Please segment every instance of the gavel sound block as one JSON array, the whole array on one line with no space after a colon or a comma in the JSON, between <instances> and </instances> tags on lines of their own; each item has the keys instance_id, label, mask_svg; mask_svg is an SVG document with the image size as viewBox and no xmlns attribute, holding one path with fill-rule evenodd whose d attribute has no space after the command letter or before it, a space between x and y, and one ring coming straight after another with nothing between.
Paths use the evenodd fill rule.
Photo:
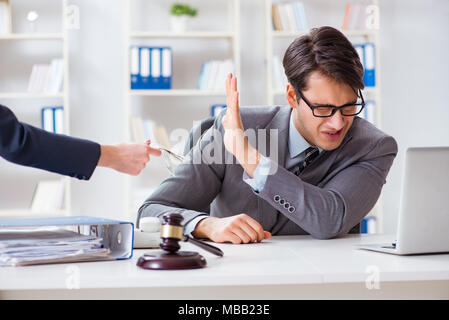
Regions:
<instances>
[{"instance_id":1,"label":"gavel sound block","mask_svg":"<svg viewBox=\"0 0 449 320\"><path fill-rule=\"evenodd\" d=\"M163 220L161 228L161 240L160 247L164 250L163 252L147 253L142 256L138 259L137 266L146 269L158 270L189 269L202 268L206 266L206 262L205 258L196 252L188 251L179 251L180 247L179 241L189 241L196 245L217 255L223 256L223 252L219 249L210 245L183 235L183 228L181 224L183 219L182 215L175 213L172 213L163 215Z\"/></svg>"}]
</instances>

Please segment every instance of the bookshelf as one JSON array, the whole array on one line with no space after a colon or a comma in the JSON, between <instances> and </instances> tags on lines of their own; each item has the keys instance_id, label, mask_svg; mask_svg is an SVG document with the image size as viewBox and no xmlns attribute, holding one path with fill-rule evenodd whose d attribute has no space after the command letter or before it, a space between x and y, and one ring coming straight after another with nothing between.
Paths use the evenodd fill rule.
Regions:
<instances>
[{"instance_id":1,"label":"bookshelf","mask_svg":"<svg viewBox=\"0 0 449 320\"><path fill-rule=\"evenodd\" d=\"M9 14L10 26L8 32L0 34L0 44L5 45L9 43L33 41L39 43L48 43L48 41L60 43L61 47L61 54L63 61L63 87L61 92L55 93L37 93L27 92L25 88L23 91L0 91L0 103L11 108L16 114L21 121L21 115L14 110L15 103L23 102L25 100L31 102L33 105L32 113L39 117L41 112L40 107L42 102L55 101L64 107L64 133L69 135L70 129L70 115L69 92L69 52L68 43L67 16L68 0L59 0L61 7L61 28L60 32L37 32L33 33L15 32L14 24L10 10ZM71 183L69 177L64 177L64 208L55 212L41 213L47 215L70 215L71 209ZM0 209L0 216L4 217L9 216L15 217L36 215L30 209L26 208L4 208ZM40 171L38 174L39 180L46 179L61 179L54 174ZM25 168L15 165L13 170L32 170L34 173L34 169ZM14 4L15 0L8 0L9 9L14 9ZM1 164L0 165L0 171L5 170L9 164ZM31 74L31 68L28 73ZM32 195L30 192L30 201Z\"/></svg>"},{"instance_id":2,"label":"bookshelf","mask_svg":"<svg viewBox=\"0 0 449 320\"><path fill-rule=\"evenodd\" d=\"M375 47L375 87L365 87L363 94L366 100L374 100L376 112L375 117L376 126L382 129L381 118L381 78L380 74L381 70L380 52L379 29L365 29L341 30L342 26L345 13L345 7L348 2L357 3L357 1L352 1L348 0L344 1L323 0L317 1L303 0L306 15L308 22L308 27L317 27L323 25L329 25L339 29L354 43L373 43ZM284 31L274 30L272 4L289 3L294 1L264 0L264 10L265 30L264 34L265 42L265 100L267 105L281 104L287 104L285 96L285 90L280 90L274 87L273 63L274 51L274 47L287 49L288 44L296 38L308 33L308 29L304 31ZM382 200L381 195L375 206L368 216L372 216L376 218L376 232L382 232L383 219ZM359 0L358 3L372 4L378 7L378 0L367 1ZM313 18L323 16L321 23L316 23ZM334 16L330 17L325 15L330 13ZM310 12L313 17L308 17ZM280 59L282 63L282 55Z\"/></svg>"},{"instance_id":3,"label":"bookshelf","mask_svg":"<svg viewBox=\"0 0 449 320\"><path fill-rule=\"evenodd\" d=\"M222 0L212 3L206 0L195 1L195 5L199 8L199 15L193 19L206 19L208 27L202 28L194 28L181 32L172 32L162 23L163 27L157 26L144 28L132 26L132 17L136 19L136 15L142 15L145 10L143 9L138 12L132 11L138 5L150 6L150 3L140 3L136 1L126 0L123 5L123 19L124 23L123 36L123 44L124 52L123 59L124 71L123 94L123 125L125 140L131 142L131 127L130 120L132 116L141 115L135 106L140 102L144 101L144 108L152 108L151 101L167 101L181 97L186 99L193 98L201 99L212 98L217 98L225 102L225 90L203 90L192 88L186 88L173 83L172 89L162 90L131 90L130 85L131 81L130 70L130 46L135 45L141 45L156 40L159 45L166 45L165 41L181 41L188 44L192 41L204 41L211 42L224 41L227 48L224 53L228 59L232 60L235 74L240 77L240 0ZM138 177L124 176L124 207L125 219L135 221L137 213L136 209L143 203L135 200L137 194L149 196L149 189L138 185ZM226 10L222 10L218 13L226 25L225 30L217 30L210 17L202 13L202 5L207 5L209 10L217 5L224 5ZM158 159L152 158L148 170L162 177L168 177L169 173ZM158 0L151 3L158 10L167 15L162 19L169 20L169 9L160 9L169 5L164 0ZM193 59L188 55L177 56L176 48L172 54L172 60L181 59L187 64ZM189 113L188 109L179 109L178 117ZM178 75L173 61L173 78ZM197 75L191 75L192 81L198 82ZM148 16L155 13L148 9ZM169 117L166 121L170 121Z\"/></svg>"}]
</instances>

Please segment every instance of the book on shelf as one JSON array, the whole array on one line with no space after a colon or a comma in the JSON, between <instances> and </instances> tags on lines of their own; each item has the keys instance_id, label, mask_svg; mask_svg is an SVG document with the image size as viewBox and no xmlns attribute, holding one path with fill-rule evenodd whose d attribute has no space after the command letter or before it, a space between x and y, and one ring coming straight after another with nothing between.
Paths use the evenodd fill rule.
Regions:
<instances>
[{"instance_id":1,"label":"book on shelf","mask_svg":"<svg viewBox=\"0 0 449 320\"><path fill-rule=\"evenodd\" d=\"M11 33L11 13L9 0L0 0L0 35L8 34Z\"/></svg>"},{"instance_id":2,"label":"book on shelf","mask_svg":"<svg viewBox=\"0 0 449 320\"><path fill-rule=\"evenodd\" d=\"M363 80L366 87L376 87L376 71L375 73L376 66L375 47L374 43L368 42L369 43L358 44L354 44L354 47L358 54L364 69L364 76Z\"/></svg>"},{"instance_id":3,"label":"book on shelf","mask_svg":"<svg viewBox=\"0 0 449 320\"><path fill-rule=\"evenodd\" d=\"M202 65L197 87L200 90L221 91L225 91L225 81L228 74L234 72L234 66L232 60L227 59L225 60L209 60L203 63Z\"/></svg>"},{"instance_id":4,"label":"book on shelf","mask_svg":"<svg viewBox=\"0 0 449 320\"><path fill-rule=\"evenodd\" d=\"M346 4L344 18L342 26L342 30L371 30L377 28L378 23L378 19L376 11L372 9L377 7L372 4L372 3L352 2Z\"/></svg>"},{"instance_id":5,"label":"book on shelf","mask_svg":"<svg viewBox=\"0 0 449 320\"><path fill-rule=\"evenodd\" d=\"M29 79L28 86L28 92L33 93L44 93L53 94L61 92L62 86L63 81L64 71L63 59L53 59L50 64L37 64L33 65L32 71Z\"/></svg>"},{"instance_id":6,"label":"book on shelf","mask_svg":"<svg viewBox=\"0 0 449 320\"><path fill-rule=\"evenodd\" d=\"M272 15L273 29L276 31L304 31L308 30L308 26L307 17L305 11L304 3L299 1L292 1L292 2L272 4Z\"/></svg>"},{"instance_id":7,"label":"book on shelf","mask_svg":"<svg viewBox=\"0 0 449 320\"><path fill-rule=\"evenodd\" d=\"M64 133L64 108L61 106L49 106L41 108L41 121L42 129L53 133L62 134Z\"/></svg>"},{"instance_id":8,"label":"book on shelf","mask_svg":"<svg viewBox=\"0 0 449 320\"><path fill-rule=\"evenodd\" d=\"M288 82L284 70L283 65L279 56L275 55L274 55L272 59L272 65L273 83L273 87L275 90L284 91Z\"/></svg>"},{"instance_id":9,"label":"book on shelf","mask_svg":"<svg viewBox=\"0 0 449 320\"><path fill-rule=\"evenodd\" d=\"M130 51L130 63L131 83L130 85L132 90L147 89L171 89L172 81L172 49L169 47L157 47L135 46L131 46Z\"/></svg>"},{"instance_id":10,"label":"book on shelf","mask_svg":"<svg viewBox=\"0 0 449 320\"><path fill-rule=\"evenodd\" d=\"M162 125L158 125L153 121L148 119L144 119L137 117L131 117L131 126L130 124L132 140L136 143L142 143L148 140L151 140L151 144L159 145L168 149L170 149L171 145L166 128Z\"/></svg>"}]
</instances>

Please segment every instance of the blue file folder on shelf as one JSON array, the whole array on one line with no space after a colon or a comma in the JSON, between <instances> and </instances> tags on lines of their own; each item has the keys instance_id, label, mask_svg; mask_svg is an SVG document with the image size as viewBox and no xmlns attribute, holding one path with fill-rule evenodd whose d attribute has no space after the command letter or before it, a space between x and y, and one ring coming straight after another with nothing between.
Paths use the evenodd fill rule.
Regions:
<instances>
[{"instance_id":1,"label":"blue file folder on shelf","mask_svg":"<svg viewBox=\"0 0 449 320\"><path fill-rule=\"evenodd\" d=\"M364 79L364 83L366 87L373 87L376 85L375 78L375 48L373 43L365 43L364 46L365 69Z\"/></svg>"},{"instance_id":2,"label":"blue file folder on shelf","mask_svg":"<svg viewBox=\"0 0 449 320\"><path fill-rule=\"evenodd\" d=\"M140 56L139 47L133 46L130 49L130 61L131 85L131 89L137 89L141 86L140 81L141 83L140 74Z\"/></svg>"},{"instance_id":3,"label":"blue file folder on shelf","mask_svg":"<svg viewBox=\"0 0 449 320\"><path fill-rule=\"evenodd\" d=\"M376 79L375 81L376 76L375 72L376 64L375 51L375 47L373 43L366 43L364 44L354 44L354 47L359 56L359 57L364 69L364 76L363 80L366 87L376 87Z\"/></svg>"},{"instance_id":4,"label":"blue file folder on shelf","mask_svg":"<svg viewBox=\"0 0 449 320\"><path fill-rule=\"evenodd\" d=\"M42 129L51 132L59 134L64 134L64 108L61 106L52 107L54 106L49 106L41 108L41 121Z\"/></svg>"},{"instance_id":5,"label":"blue file folder on shelf","mask_svg":"<svg viewBox=\"0 0 449 320\"><path fill-rule=\"evenodd\" d=\"M372 216L368 216L364 218L361 223L361 233L364 234L373 234L377 232L377 221L376 217Z\"/></svg>"},{"instance_id":6,"label":"blue file folder on shelf","mask_svg":"<svg viewBox=\"0 0 449 320\"><path fill-rule=\"evenodd\" d=\"M9 259L5 254L11 242L19 240L23 250L39 250L40 256L26 256L24 261L13 261L10 265L19 265L68 262L131 259L133 252L134 223L115 220L85 216L64 216L62 217L0 219L0 265ZM56 254L62 252L55 249L65 244L64 252L72 250L71 243L76 249L79 247L84 249L88 243L96 242L97 246L93 249L89 247L89 253L95 250L101 254L76 254L56 256ZM62 235L64 240L60 243L49 241ZM41 238L37 237L37 233ZM46 251L50 251L51 255Z\"/></svg>"},{"instance_id":7,"label":"blue file folder on shelf","mask_svg":"<svg viewBox=\"0 0 449 320\"><path fill-rule=\"evenodd\" d=\"M143 90L154 89L171 89L172 77L172 49L169 47L152 47L132 46L130 49L130 57L131 89L134 90L139 89Z\"/></svg>"}]
</instances>

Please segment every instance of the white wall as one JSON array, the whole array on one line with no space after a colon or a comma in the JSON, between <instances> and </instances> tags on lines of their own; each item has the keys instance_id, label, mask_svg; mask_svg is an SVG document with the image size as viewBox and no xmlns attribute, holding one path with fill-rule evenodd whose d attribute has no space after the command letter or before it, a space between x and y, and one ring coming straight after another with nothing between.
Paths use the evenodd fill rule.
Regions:
<instances>
[{"instance_id":1,"label":"white wall","mask_svg":"<svg viewBox=\"0 0 449 320\"><path fill-rule=\"evenodd\" d=\"M448 34L449 26L449 1L443 0L424 1L416 0L410 0L381 1L382 79L382 94L383 112L382 116L383 128L397 139L399 147L399 153L390 172L387 184L384 189L384 232L395 232L397 224L397 213L399 209L399 199L405 148L412 146L449 146L449 83L448 79L449 69L449 38Z\"/></svg>"},{"instance_id":2,"label":"white wall","mask_svg":"<svg viewBox=\"0 0 449 320\"><path fill-rule=\"evenodd\" d=\"M399 144L399 154L391 170L384 192L384 231L395 232L403 156L405 147L415 145L449 145L449 130L448 85L449 63L446 58L449 47L449 2L445 0L424 1L419 0L380 1L381 21L381 41L382 121L383 129L396 138ZM70 30L70 73L71 135L92 139L102 143L116 143L123 140L122 115L123 88L122 1L92 0L71 0L70 3L79 6L81 18L80 30ZM242 73L239 81L242 105L259 105L264 103L263 14L263 0L241 0L241 21ZM90 181L72 181L72 199L73 213L99 216L120 217L123 204L123 180L121 175L108 169L98 168ZM139 98L133 101L136 106L134 110L165 124L170 131L179 127L188 129L194 120L202 119L209 114L208 106L221 100L208 98ZM222 42L186 41L172 44L178 46L174 54L189 56L195 55L193 64L184 64L175 57L175 86L195 87L201 61L212 58L214 53L219 54L226 44ZM311 26L323 24L338 25L343 18L345 1L338 2L325 0L305 1ZM23 179L14 183L15 192L9 192L7 187L13 180L13 165L0 165L0 207L7 203L13 206L26 201L20 191L22 187L29 191L33 188ZM140 3L144 8L139 12L133 10L134 26L151 24L151 17L163 17L171 1L154 0ZM217 18L202 19L201 15L217 15L216 5L225 1L194 0L188 2L201 8L198 19L192 24L192 28L208 28L215 23L219 29L226 28L224 22ZM156 185L161 179L161 159L155 159L141 177L134 179L141 185L149 187ZM16 66L0 62L1 72L13 75ZM38 120L21 107L22 119L38 124ZM40 175L31 170L21 171L38 179ZM9 58L11 52L1 54ZM22 73L27 80L27 73L24 69ZM327 10L330 2L333 10ZM3 196L8 191L8 200Z\"/></svg>"}]
</instances>

